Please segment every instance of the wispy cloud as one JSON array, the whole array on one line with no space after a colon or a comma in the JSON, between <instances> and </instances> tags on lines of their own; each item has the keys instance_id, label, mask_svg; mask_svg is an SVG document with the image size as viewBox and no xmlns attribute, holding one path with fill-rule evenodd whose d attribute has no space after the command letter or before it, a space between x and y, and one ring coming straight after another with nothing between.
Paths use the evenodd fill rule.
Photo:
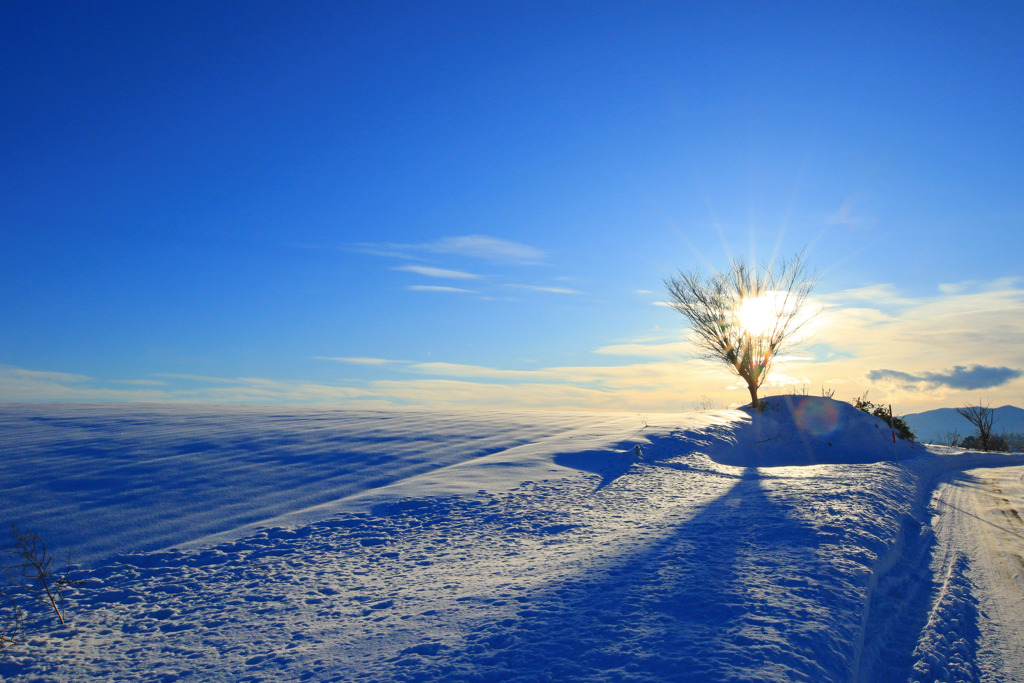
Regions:
<instances>
[{"instance_id":1,"label":"wispy cloud","mask_svg":"<svg viewBox=\"0 0 1024 683\"><path fill-rule=\"evenodd\" d=\"M500 283L501 275L493 274L486 277L472 271L435 265L427 261L451 260L456 257L468 258L515 266L526 266L539 264L548 257L545 251L529 245L486 235L475 234L442 238L434 241L412 244L378 243L358 243L346 245L346 249L388 258L401 259L407 263L391 266L392 270L416 274L429 278L474 281L481 291L459 287L432 285L412 285L407 288L412 291L474 294L488 299L503 298L496 295L495 289L510 288L560 294L579 294L576 290L565 287L530 285L504 285Z\"/></svg>"},{"instance_id":2,"label":"wispy cloud","mask_svg":"<svg viewBox=\"0 0 1024 683\"><path fill-rule=\"evenodd\" d=\"M475 294L475 291L461 288L445 286L425 285L412 285L407 288L412 291L436 292L459 293L464 293Z\"/></svg>"},{"instance_id":3,"label":"wispy cloud","mask_svg":"<svg viewBox=\"0 0 1024 683\"><path fill-rule=\"evenodd\" d=\"M544 286L520 284L507 284L503 286L508 288L540 292L561 294L576 295L582 293L577 290L567 288L548 286Z\"/></svg>"},{"instance_id":4,"label":"wispy cloud","mask_svg":"<svg viewBox=\"0 0 1024 683\"><path fill-rule=\"evenodd\" d=\"M72 383L78 383L91 381L90 377L84 375L60 372L46 371L38 371L19 368L11 366L0 366L0 373L9 378L16 378L28 381Z\"/></svg>"},{"instance_id":5,"label":"wispy cloud","mask_svg":"<svg viewBox=\"0 0 1024 683\"><path fill-rule=\"evenodd\" d=\"M358 365L381 366L391 364L401 363L404 361L400 361L371 357L330 357L316 356L313 360L325 360Z\"/></svg>"},{"instance_id":6,"label":"wispy cloud","mask_svg":"<svg viewBox=\"0 0 1024 683\"><path fill-rule=\"evenodd\" d=\"M955 283L941 283L937 286L941 293L949 295L954 295L963 293L968 291L976 285L977 281L969 280L971 281L963 281Z\"/></svg>"},{"instance_id":7,"label":"wispy cloud","mask_svg":"<svg viewBox=\"0 0 1024 683\"><path fill-rule=\"evenodd\" d=\"M237 379L226 378L204 375L177 373L156 373L155 376L169 379L203 383L224 383L229 384L237 382Z\"/></svg>"},{"instance_id":8,"label":"wispy cloud","mask_svg":"<svg viewBox=\"0 0 1024 683\"><path fill-rule=\"evenodd\" d=\"M843 303L847 304L853 301L859 301L888 306L907 305L914 305L920 303L919 300L903 296L894 285L886 283L879 283L845 290L838 292L822 295L818 298L827 304Z\"/></svg>"},{"instance_id":9,"label":"wispy cloud","mask_svg":"<svg viewBox=\"0 0 1024 683\"><path fill-rule=\"evenodd\" d=\"M319 247L319 249L330 250L341 250L361 253L379 257L406 260L418 260L422 258L416 254L417 245L406 245L395 243L364 243L352 243L330 247ZM313 248L308 246L304 248Z\"/></svg>"},{"instance_id":10,"label":"wispy cloud","mask_svg":"<svg viewBox=\"0 0 1024 683\"><path fill-rule=\"evenodd\" d=\"M496 366L441 362L415 362L376 357L320 357L324 360L364 367L361 377L332 383L174 374L150 375L130 382L104 382L81 375L0 366L0 400L102 400L332 405L544 408L670 411L687 409L703 394L722 406L747 403L746 391L724 365L695 359L678 314L665 312L666 332L651 332L592 349L595 358L607 362L572 366L542 366L524 361ZM1024 347L1024 291L1012 280L936 290L934 296L910 297L886 285L828 294L832 306L816 321L810 354L782 359L771 375L765 395L795 384L816 393L819 386L836 390L836 398L852 399L870 390L873 399L894 403L896 411L911 412L978 399L969 392L985 391L984 398L996 404L1020 403L1024 394L1020 349Z\"/></svg>"},{"instance_id":11,"label":"wispy cloud","mask_svg":"<svg viewBox=\"0 0 1024 683\"><path fill-rule=\"evenodd\" d=\"M663 358L679 358L694 354L694 347L686 341L662 341L653 343L647 342L636 342L609 345L597 348L594 353L609 355Z\"/></svg>"},{"instance_id":12,"label":"wispy cloud","mask_svg":"<svg viewBox=\"0 0 1024 683\"><path fill-rule=\"evenodd\" d=\"M826 223L830 225L838 225L858 229L869 229L873 227L877 224L877 220L866 216L859 210L859 205L863 204L866 198L861 196L848 196L838 208L826 219Z\"/></svg>"},{"instance_id":13,"label":"wispy cloud","mask_svg":"<svg viewBox=\"0 0 1024 683\"><path fill-rule=\"evenodd\" d=\"M952 370L944 372L925 372L916 374L888 369L873 370L868 373L869 378L875 381L891 380L903 386L911 387L915 385L946 386L954 389L973 390L997 387L1024 375L1021 370L1007 367L990 367L975 365L969 368L964 366L955 366Z\"/></svg>"},{"instance_id":14,"label":"wispy cloud","mask_svg":"<svg viewBox=\"0 0 1024 683\"><path fill-rule=\"evenodd\" d=\"M109 389L98 382L77 376L7 368L0 372L0 400L103 400L285 405L342 405L356 407L379 407L413 405L441 407L481 407L628 410L682 410L687 396L703 393L695 382L708 375L706 367L687 363L649 363L621 366L575 366L514 370L448 363L412 363L382 359L356 359L356 363L391 365L400 373L424 376L395 379L355 380L339 385L314 382L273 380L255 377L221 377L200 375L162 374L167 386L133 390Z\"/></svg>"},{"instance_id":15,"label":"wispy cloud","mask_svg":"<svg viewBox=\"0 0 1024 683\"><path fill-rule=\"evenodd\" d=\"M963 283L956 287L939 288L936 295L912 297L887 284L829 294L826 298L832 306L815 323L816 362L796 364L814 386L824 382L851 397L871 389L884 394L876 396L902 405L906 412L948 404L957 404L974 399L967 392L990 387L992 400L1019 404L1024 394L1024 383L1019 376L1010 376L1020 364L1020 349L1024 347L1024 292L1013 279L983 283ZM986 369L1009 368L1010 372L996 373ZM988 384L996 379L1004 380L997 384Z\"/></svg>"},{"instance_id":16,"label":"wispy cloud","mask_svg":"<svg viewBox=\"0 0 1024 683\"><path fill-rule=\"evenodd\" d=\"M368 388L403 403L443 406L489 406L515 408L535 408L665 412L689 409L691 399L705 393L708 383L720 390L726 388L730 379L718 370L698 361L682 361L673 363L661 362L614 366L575 366L542 368L535 370L512 370L442 363L412 364L407 370L434 377L414 380L398 379L369 382Z\"/></svg>"},{"instance_id":17,"label":"wispy cloud","mask_svg":"<svg viewBox=\"0 0 1024 683\"><path fill-rule=\"evenodd\" d=\"M438 376L467 378L518 379L538 378L546 376L544 371L528 370L506 370L482 366L450 363L444 362L410 363L406 369L413 372Z\"/></svg>"},{"instance_id":18,"label":"wispy cloud","mask_svg":"<svg viewBox=\"0 0 1024 683\"><path fill-rule=\"evenodd\" d=\"M136 401L161 400L164 395L161 391L147 388L137 389L129 389L107 386L88 376L69 373L33 370L8 366L0 366L0 400L14 401L63 400L103 400Z\"/></svg>"},{"instance_id":19,"label":"wispy cloud","mask_svg":"<svg viewBox=\"0 0 1024 683\"><path fill-rule=\"evenodd\" d=\"M164 373L157 375L161 380L142 379L105 382L84 376L65 373L36 371L0 365L0 400L17 401L125 401L262 404L335 404L363 399L381 404L373 391L357 386L333 385L301 381L281 381L262 378L232 378L198 375ZM127 383L138 384L139 388L121 388L113 385L122 385Z\"/></svg>"},{"instance_id":20,"label":"wispy cloud","mask_svg":"<svg viewBox=\"0 0 1024 683\"><path fill-rule=\"evenodd\" d=\"M393 243L353 243L345 245L346 249L379 256L409 260L418 260L423 258L423 254L434 254L453 255L490 261L524 264L537 264L547 259L547 252L536 247L491 236L475 234L462 236L445 237L431 242L409 244Z\"/></svg>"},{"instance_id":21,"label":"wispy cloud","mask_svg":"<svg viewBox=\"0 0 1024 683\"><path fill-rule=\"evenodd\" d=\"M426 249L435 253L456 254L468 257L499 261L508 261L524 263L536 263L545 259L547 255L544 251L531 246L485 235L467 235L469 236L448 237L422 246Z\"/></svg>"},{"instance_id":22,"label":"wispy cloud","mask_svg":"<svg viewBox=\"0 0 1024 683\"><path fill-rule=\"evenodd\" d=\"M428 277L452 279L479 279L481 275L460 271L426 266L412 265L405 265L392 268L396 270L410 272Z\"/></svg>"}]
</instances>

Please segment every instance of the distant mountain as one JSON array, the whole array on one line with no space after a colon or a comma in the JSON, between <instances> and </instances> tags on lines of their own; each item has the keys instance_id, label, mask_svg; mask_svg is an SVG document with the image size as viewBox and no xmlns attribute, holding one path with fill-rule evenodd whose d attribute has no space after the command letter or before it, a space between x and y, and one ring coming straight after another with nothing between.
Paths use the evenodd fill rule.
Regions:
<instances>
[{"instance_id":1,"label":"distant mountain","mask_svg":"<svg viewBox=\"0 0 1024 683\"><path fill-rule=\"evenodd\" d=\"M927 443L940 439L955 429L962 437L974 434L977 430L953 408L942 408L920 413L907 415L903 418L915 433L919 442ZM1014 432L1024 433L1024 409L1008 405L993 409L995 420L993 426L993 433Z\"/></svg>"}]
</instances>

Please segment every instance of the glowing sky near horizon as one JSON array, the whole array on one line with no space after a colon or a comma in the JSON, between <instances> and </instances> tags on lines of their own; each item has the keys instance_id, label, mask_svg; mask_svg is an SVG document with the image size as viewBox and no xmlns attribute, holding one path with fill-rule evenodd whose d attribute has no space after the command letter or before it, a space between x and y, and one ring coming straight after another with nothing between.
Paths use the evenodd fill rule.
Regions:
<instances>
[{"instance_id":1,"label":"glowing sky near horizon","mask_svg":"<svg viewBox=\"0 0 1024 683\"><path fill-rule=\"evenodd\" d=\"M4 9L0 186L0 400L116 400L683 410L706 395L722 406L747 402L746 391L723 369L697 360L686 343L682 317L664 305L664 279L680 269L725 267L732 255L762 261L803 250L820 277L814 301L830 308L815 324L815 345L776 368L776 390L828 386L842 399L868 392L906 412L980 401L1024 406L1024 126L1024 6L1014 2L953 3L386 2L26 3Z\"/></svg>"}]
</instances>

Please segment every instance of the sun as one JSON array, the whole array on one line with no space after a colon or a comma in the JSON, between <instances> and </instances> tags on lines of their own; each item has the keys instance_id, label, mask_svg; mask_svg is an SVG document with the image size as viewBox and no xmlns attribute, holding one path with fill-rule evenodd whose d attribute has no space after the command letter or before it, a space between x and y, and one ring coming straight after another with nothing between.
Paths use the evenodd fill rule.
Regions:
<instances>
[{"instance_id":1,"label":"sun","mask_svg":"<svg viewBox=\"0 0 1024 683\"><path fill-rule=\"evenodd\" d=\"M786 302L779 292L768 292L756 297L743 298L734 313L739 325L752 336L761 336L769 334L775 329L784 313Z\"/></svg>"}]
</instances>

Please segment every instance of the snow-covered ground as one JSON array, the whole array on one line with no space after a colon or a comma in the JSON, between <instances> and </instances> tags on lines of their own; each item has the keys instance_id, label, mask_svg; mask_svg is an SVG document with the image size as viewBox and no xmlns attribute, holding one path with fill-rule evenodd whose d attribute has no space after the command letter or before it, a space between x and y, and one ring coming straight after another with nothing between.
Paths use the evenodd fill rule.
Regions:
<instances>
[{"instance_id":1,"label":"snow-covered ground","mask_svg":"<svg viewBox=\"0 0 1024 683\"><path fill-rule=\"evenodd\" d=\"M84 584L69 590L69 625L31 628L27 642L0 650L0 676L14 680L428 680L765 681L1024 680L1020 645L1024 543L1020 457L893 443L883 423L840 402L811 397L776 397L765 414L730 411L639 416L630 414L319 410L145 405L0 404L0 505L6 521L39 533L59 554L70 550Z\"/></svg>"},{"instance_id":2,"label":"snow-covered ground","mask_svg":"<svg viewBox=\"0 0 1024 683\"><path fill-rule=\"evenodd\" d=\"M1024 611L1021 606L1024 593L1024 524L1019 511L1024 500L1024 468L1010 467L1002 469L979 469L958 473L938 487L934 496L935 528L939 543L933 561L934 572L945 578L947 599L939 602L939 617L948 603L964 614L957 616L969 624L969 630L948 628L936 635L952 641L965 667L976 667L984 681L1020 681L1024 670ZM970 668L949 668L961 680L974 671ZM926 659L919 668L929 674ZM921 677L933 681L933 676Z\"/></svg>"}]
</instances>

